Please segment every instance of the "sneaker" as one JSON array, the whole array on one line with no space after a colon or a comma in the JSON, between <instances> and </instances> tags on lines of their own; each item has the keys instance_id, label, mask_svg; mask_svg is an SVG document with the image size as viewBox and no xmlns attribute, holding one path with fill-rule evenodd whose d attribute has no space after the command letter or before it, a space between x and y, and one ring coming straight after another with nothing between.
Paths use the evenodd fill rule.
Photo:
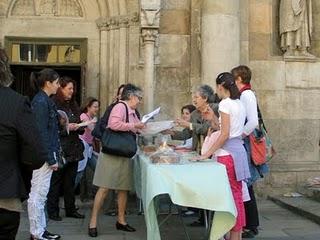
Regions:
<instances>
[{"instance_id":1,"label":"sneaker","mask_svg":"<svg viewBox=\"0 0 320 240\"><path fill-rule=\"evenodd\" d=\"M60 239L61 237L60 235L51 233L46 230L43 234L42 237L42 239L47 240Z\"/></svg>"}]
</instances>

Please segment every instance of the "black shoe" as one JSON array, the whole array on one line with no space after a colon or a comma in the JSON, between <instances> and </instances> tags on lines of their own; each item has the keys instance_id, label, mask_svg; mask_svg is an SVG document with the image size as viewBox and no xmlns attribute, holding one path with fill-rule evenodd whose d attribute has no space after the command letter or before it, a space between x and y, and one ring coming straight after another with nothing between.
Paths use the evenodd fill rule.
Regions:
<instances>
[{"instance_id":1,"label":"black shoe","mask_svg":"<svg viewBox=\"0 0 320 240\"><path fill-rule=\"evenodd\" d=\"M71 213L66 213L66 217L74 218L79 219L84 219L85 217L85 215L81 214L76 211Z\"/></svg>"},{"instance_id":2,"label":"black shoe","mask_svg":"<svg viewBox=\"0 0 320 240\"><path fill-rule=\"evenodd\" d=\"M62 218L57 214L50 215L49 213L49 217L48 215L49 219L56 221L62 221Z\"/></svg>"},{"instance_id":3,"label":"black shoe","mask_svg":"<svg viewBox=\"0 0 320 240\"><path fill-rule=\"evenodd\" d=\"M97 228L90 228L89 226L88 231L88 235L91 237L97 237L98 233L97 232Z\"/></svg>"},{"instance_id":4,"label":"black shoe","mask_svg":"<svg viewBox=\"0 0 320 240\"><path fill-rule=\"evenodd\" d=\"M46 230L42 235L42 239L48 240L46 239L51 240L56 239L60 239L61 237L60 235L51 233Z\"/></svg>"},{"instance_id":5,"label":"black shoe","mask_svg":"<svg viewBox=\"0 0 320 240\"><path fill-rule=\"evenodd\" d=\"M201 227L205 226L205 223L201 221L197 220L198 221L195 221L190 224L189 225L189 226L194 227Z\"/></svg>"},{"instance_id":6,"label":"black shoe","mask_svg":"<svg viewBox=\"0 0 320 240\"><path fill-rule=\"evenodd\" d=\"M258 229L253 229L255 230L244 230L244 232L242 234L242 238L255 238L256 234L257 236L259 232L258 233Z\"/></svg>"},{"instance_id":7,"label":"black shoe","mask_svg":"<svg viewBox=\"0 0 320 240\"><path fill-rule=\"evenodd\" d=\"M135 232L136 230L136 229L127 224L125 225L122 224L118 222L116 222L116 229L119 230L129 232Z\"/></svg>"}]
</instances>

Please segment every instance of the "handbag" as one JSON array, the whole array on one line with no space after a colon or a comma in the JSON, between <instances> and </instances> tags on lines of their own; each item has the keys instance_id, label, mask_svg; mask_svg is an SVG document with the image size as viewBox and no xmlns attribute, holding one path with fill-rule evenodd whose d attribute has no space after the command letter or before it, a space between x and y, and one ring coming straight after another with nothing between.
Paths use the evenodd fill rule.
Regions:
<instances>
[{"instance_id":1,"label":"handbag","mask_svg":"<svg viewBox=\"0 0 320 240\"><path fill-rule=\"evenodd\" d=\"M104 153L119 156L131 158L136 154L137 150L136 136L133 132L129 131L115 131L109 128L105 128L107 129L103 132L101 139L102 147L101 151ZM121 102L118 102L125 105L126 109L126 120L127 124L129 122L128 109L125 103Z\"/></svg>"},{"instance_id":2,"label":"handbag","mask_svg":"<svg viewBox=\"0 0 320 240\"><path fill-rule=\"evenodd\" d=\"M249 135L250 143L251 158L254 164L254 165L258 166L266 163L267 157L266 146L266 142L265 138L260 131L256 129Z\"/></svg>"},{"instance_id":3,"label":"handbag","mask_svg":"<svg viewBox=\"0 0 320 240\"><path fill-rule=\"evenodd\" d=\"M275 151L273 147L272 142L269 136L268 136L259 106L257 106L258 115L259 123L259 129L255 129L249 136L250 142L251 152L251 156L253 163L257 166L264 164L269 161L270 161L273 156L275 155Z\"/></svg>"}]
</instances>

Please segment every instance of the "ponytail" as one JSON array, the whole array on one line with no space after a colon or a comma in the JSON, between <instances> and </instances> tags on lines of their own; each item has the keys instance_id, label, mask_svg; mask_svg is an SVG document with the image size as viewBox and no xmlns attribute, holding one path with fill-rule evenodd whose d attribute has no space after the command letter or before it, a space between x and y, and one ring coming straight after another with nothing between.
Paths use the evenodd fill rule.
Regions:
<instances>
[{"instance_id":1,"label":"ponytail","mask_svg":"<svg viewBox=\"0 0 320 240\"><path fill-rule=\"evenodd\" d=\"M52 69L46 68L38 72L32 72L30 76L30 84L32 89L37 92L42 89L45 85L46 82L51 82L51 83L58 79L59 77L58 73L54 70Z\"/></svg>"},{"instance_id":2,"label":"ponytail","mask_svg":"<svg viewBox=\"0 0 320 240\"><path fill-rule=\"evenodd\" d=\"M216 84L218 85L222 85L223 87L224 88L230 92L230 98L234 100L240 98L240 93L235 83L235 81L234 77L231 73L227 72L222 72L224 73L219 74L216 80Z\"/></svg>"}]
</instances>

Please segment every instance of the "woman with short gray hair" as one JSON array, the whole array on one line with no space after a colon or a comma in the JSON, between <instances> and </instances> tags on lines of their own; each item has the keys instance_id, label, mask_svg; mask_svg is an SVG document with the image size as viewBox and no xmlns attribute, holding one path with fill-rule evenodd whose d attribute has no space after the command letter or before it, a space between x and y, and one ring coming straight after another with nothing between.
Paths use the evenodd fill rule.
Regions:
<instances>
[{"instance_id":1,"label":"woman with short gray hair","mask_svg":"<svg viewBox=\"0 0 320 240\"><path fill-rule=\"evenodd\" d=\"M133 232L136 230L128 224L125 219L125 212L126 208L128 191L132 190L133 184L133 171L132 160L127 157L123 157L121 156L108 154L101 152L98 161L94 177L93 184L99 187L95 197L88 233L90 237L97 237L97 221L98 213L108 193L109 189L117 190L118 194L118 218L116 224L116 229L129 232ZM112 109L109 116L107 127L114 131L122 131L126 132L129 131L136 133L145 126L139 119L136 113L136 109L142 100L142 90L138 87L132 84L126 84L123 89L121 99Z\"/></svg>"},{"instance_id":2,"label":"woman with short gray hair","mask_svg":"<svg viewBox=\"0 0 320 240\"><path fill-rule=\"evenodd\" d=\"M207 134L209 127L212 127L211 124L210 122L203 119L201 113L207 109L207 108L211 107L218 117L218 103L214 103L218 100L215 97L213 89L207 85L202 85L198 87L193 92L192 98L193 104L196 108L196 110L192 112L190 122L186 121L182 119L176 119L176 123L180 126L188 129L190 131L184 131L183 136L179 136L179 139L184 140L192 137L192 143L193 141L192 149L195 151L200 151L201 147L201 138L204 138ZM218 124L218 120L216 117L216 124L213 128L216 130L219 128ZM178 138L173 135L176 139Z\"/></svg>"}]
</instances>

